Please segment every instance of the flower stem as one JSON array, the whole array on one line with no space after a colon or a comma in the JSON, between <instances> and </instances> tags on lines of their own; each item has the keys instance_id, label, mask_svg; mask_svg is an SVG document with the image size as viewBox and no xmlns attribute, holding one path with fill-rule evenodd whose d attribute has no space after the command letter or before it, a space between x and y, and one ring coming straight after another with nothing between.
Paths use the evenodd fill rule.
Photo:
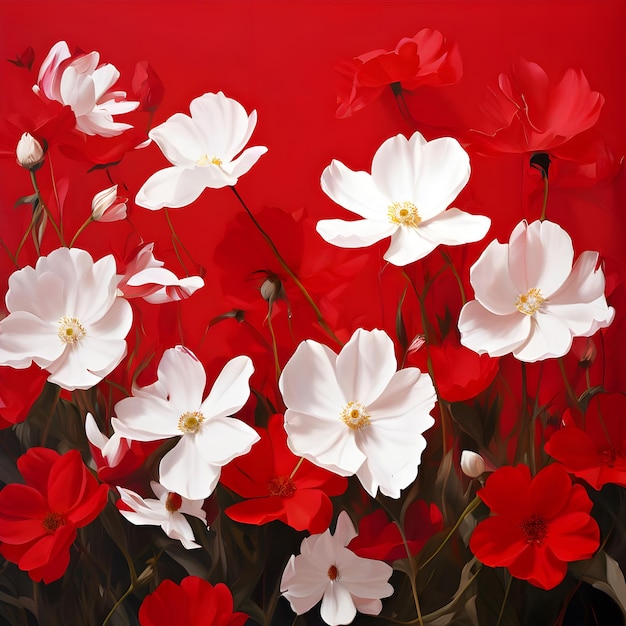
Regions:
<instances>
[{"instance_id":1,"label":"flower stem","mask_svg":"<svg viewBox=\"0 0 626 626\"><path fill-rule=\"evenodd\" d=\"M134 591L136 583L132 582L129 587L126 591L119 599L115 604L107 615L102 623L102 626L106 626L110 619L118 608L129 595Z\"/></svg>"},{"instance_id":2,"label":"flower stem","mask_svg":"<svg viewBox=\"0 0 626 626\"><path fill-rule=\"evenodd\" d=\"M573 407L580 407L578 399L572 388L570 383L567 377L567 372L566 374L565 367L563 357L558 358L559 367L566 389L566 391L568 398L572 404Z\"/></svg>"},{"instance_id":3,"label":"flower stem","mask_svg":"<svg viewBox=\"0 0 626 626\"><path fill-rule=\"evenodd\" d=\"M499 613L497 622L495 626L500 626L502 618L504 614L505 607L509 594L513 578L513 576L509 575L503 599Z\"/></svg>"},{"instance_id":4,"label":"flower stem","mask_svg":"<svg viewBox=\"0 0 626 626\"><path fill-rule=\"evenodd\" d=\"M540 218L540 221L544 221L546 219L547 199L548 199L549 183L548 177L545 173L542 176L544 183L544 190L543 199L542 210Z\"/></svg>"},{"instance_id":5,"label":"flower stem","mask_svg":"<svg viewBox=\"0 0 626 626\"><path fill-rule=\"evenodd\" d=\"M59 227L56 223L45 204L41 195L41 193L37 183L35 171L30 170L30 175L32 184L34 190L37 195L40 205L50 221L57 235L62 246L66 246L63 234Z\"/></svg>"},{"instance_id":6,"label":"flower stem","mask_svg":"<svg viewBox=\"0 0 626 626\"><path fill-rule=\"evenodd\" d=\"M274 361L276 380L277 384L281 374L281 369L278 354L277 342L276 337L274 331L272 320L272 306L270 302L269 309L267 319L271 337L272 341L272 350Z\"/></svg>"},{"instance_id":7,"label":"flower stem","mask_svg":"<svg viewBox=\"0 0 626 626\"><path fill-rule=\"evenodd\" d=\"M176 232L170 217L168 208L164 208L163 210L169 227L172 235L172 241L174 246L174 250L179 261L181 265L187 276L190 275L179 253L178 246L180 246L187 256L197 268L197 264Z\"/></svg>"},{"instance_id":8,"label":"flower stem","mask_svg":"<svg viewBox=\"0 0 626 626\"><path fill-rule=\"evenodd\" d=\"M477 495L469 504L468 504L455 524L433 554L419 566L418 571L420 571L434 559L439 553L454 534L461 524L463 520L477 508L482 501Z\"/></svg>"},{"instance_id":9,"label":"flower stem","mask_svg":"<svg viewBox=\"0 0 626 626\"><path fill-rule=\"evenodd\" d=\"M300 457L296 465L290 475L289 478L292 479L302 464L303 460L304 462L304 457Z\"/></svg>"},{"instance_id":10,"label":"flower stem","mask_svg":"<svg viewBox=\"0 0 626 626\"><path fill-rule=\"evenodd\" d=\"M80 227L76 232L72 239L71 240L69 246L69 248L73 247L73 246L75 242L78 237L92 221L94 221L92 217L90 216Z\"/></svg>"},{"instance_id":11,"label":"flower stem","mask_svg":"<svg viewBox=\"0 0 626 626\"><path fill-rule=\"evenodd\" d=\"M234 186L229 186L259 232L271 249L283 269L293 281L314 311L318 322L325 332L335 341L340 345L343 345L329 326L320 310L315 303L304 286L286 262L271 239L254 216Z\"/></svg>"},{"instance_id":12,"label":"flower stem","mask_svg":"<svg viewBox=\"0 0 626 626\"><path fill-rule=\"evenodd\" d=\"M462 305L465 305L467 301L465 291L459 274L452 260L447 252L442 249L440 251L443 258L452 272L458 284L462 302Z\"/></svg>"}]
</instances>

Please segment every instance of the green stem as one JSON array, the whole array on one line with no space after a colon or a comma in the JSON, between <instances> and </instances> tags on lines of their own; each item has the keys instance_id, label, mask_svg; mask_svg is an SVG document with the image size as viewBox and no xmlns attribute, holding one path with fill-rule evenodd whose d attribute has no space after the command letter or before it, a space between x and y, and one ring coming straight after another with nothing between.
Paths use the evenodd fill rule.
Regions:
<instances>
[{"instance_id":1,"label":"green stem","mask_svg":"<svg viewBox=\"0 0 626 626\"><path fill-rule=\"evenodd\" d=\"M14 262L19 268L18 261L19 255L29 236L33 230L36 222L38 218L38 213L35 211L33 211L29 225L22 238L18 246L14 258L13 256Z\"/></svg>"},{"instance_id":2,"label":"green stem","mask_svg":"<svg viewBox=\"0 0 626 626\"><path fill-rule=\"evenodd\" d=\"M115 604L107 615L102 623L102 626L106 626L106 625L118 608L123 602L135 589L135 583L131 583L131 584L127 590L119 599Z\"/></svg>"},{"instance_id":3,"label":"green stem","mask_svg":"<svg viewBox=\"0 0 626 626\"><path fill-rule=\"evenodd\" d=\"M79 235L81 234L90 223L94 221L92 217L90 216L80 227L75 234L71 240L69 245L70 249L74 244Z\"/></svg>"},{"instance_id":4,"label":"green stem","mask_svg":"<svg viewBox=\"0 0 626 626\"><path fill-rule=\"evenodd\" d=\"M500 626L504 613L505 606L508 598L513 578L510 574L509 576L504 596L500 610L497 621L496 626Z\"/></svg>"},{"instance_id":5,"label":"green stem","mask_svg":"<svg viewBox=\"0 0 626 626\"><path fill-rule=\"evenodd\" d=\"M177 257L183 269L188 277L190 275L184 263L183 262L178 250L178 245L180 246L187 256L197 268L197 265L189 252L180 238L177 234L175 230L169 214L169 210L165 207L163 210L169 227L172 235L172 240L174 245L174 249Z\"/></svg>"},{"instance_id":6,"label":"green stem","mask_svg":"<svg viewBox=\"0 0 626 626\"><path fill-rule=\"evenodd\" d=\"M328 324L317 306L302 283L291 269L282 256L271 239L254 216L234 186L229 186L259 232L271 249L283 269L293 281L314 311L318 322L325 332L335 341L340 345L344 344L337 337Z\"/></svg>"},{"instance_id":7,"label":"green stem","mask_svg":"<svg viewBox=\"0 0 626 626\"><path fill-rule=\"evenodd\" d=\"M462 305L465 305L467 301L465 291L459 274L455 266L447 252L442 249L440 251L442 256L446 262L448 266L452 272L458 284L461 297L462 301Z\"/></svg>"},{"instance_id":8,"label":"green stem","mask_svg":"<svg viewBox=\"0 0 626 626\"><path fill-rule=\"evenodd\" d=\"M579 408L579 404L578 399L572 388L567 376L565 369L564 361L561 356L558 360L560 371L566 388L566 392L569 399L573 406Z\"/></svg>"},{"instance_id":9,"label":"green stem","mask_svg":"<svg viewBox=\"0 0 626 626\"><path fill-rule=\"evenodd\" d=\"M37 183L35 171L30 170L30 175L33 188L38 197L39 202L43 210L46 214L56 233L62 246L66 247L66 243L64 239L63 234L50 213L42 198L40 190Z\"/></svg>"},{"instance_id":10,"label":"green stem","mask_svg":"<svg viewBox=\"0 0 626 626\"><path fill-rule=\"evenodd\" d=\"M281 374L281 369L278 355L277 342L273 327L272 319L272 306L270 302L267 319L271 337L272 341L272 351L274 360L275 372L277 384Z\"/></svg>"},{"instance_id":11,"label":"green stem","mask_svg":"<svg viewBox=\"0 0 626 626\"><path fill-rule=\"evenodd\" d=\"M8 247L2 239L0 237L0 244L7 254L12 262L16 267L18 269L19 269L19 265L15 257L13 256Z\"/></svg>"},{"instance_id":12,"label":"green stem","mask_svg":"<svg viewBox=\"0 0 626 626\"><path fill-rule=\"evenodd\" d=\"M544 221L546 218L547 201L548 197L549 185L548 176L544 173L542 173L542 177L544 182L544 192L543 199L542 210L540 218L540 221Z\"/></svg>"}]
</instances>

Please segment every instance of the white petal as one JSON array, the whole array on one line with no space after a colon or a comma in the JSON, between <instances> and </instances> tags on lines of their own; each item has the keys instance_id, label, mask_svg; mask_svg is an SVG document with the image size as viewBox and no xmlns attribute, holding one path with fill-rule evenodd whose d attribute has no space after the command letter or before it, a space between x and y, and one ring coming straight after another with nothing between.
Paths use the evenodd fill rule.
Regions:
<instances>
[{"instance_id":1,"label":"white petal","mask_svg":"<svg viewBox=\"0 0 626 626\"><path fill-rule=\"evenodd\" d=\"M213 492L219 480L220 474L220 468L207 463L199 450L193 435L184 435L176 446L162 458L159 468L159 482L169 490L177 493L183 497L193 500L205 499Z\"/></svg>"},{"instance_id":2,"label":"white petal","mask_svg":"<svg viewBox=\"0 0 626 626\"><path fill-rule=\"evenodd\" d=\"M424 142L423 137L419 136L412 145L402 134L388 139L378 148L372 162L372 178L384 196L398 202L408 201L413 202L414 198L415 185L421 163L421 149L413 149L420 141Z\"/></svg>"},{"instance_id":3,"label":"white petal","mask_svg":"<svg viewBox=\"0 0 626 626\"><path fill-rule=\"evenodd\" d=\"M336 203L354 213L366 219L373 220L388 224L387 211L388 207L395 199L385 197L379 190L370 174L360 171L356 172L349 169L341 162L334 160L326 167L322 174L321 181L322 190Z\"/></svg>"},{"instance_id":4,"label":"white petal","mask_svg":"<svg viewBox=\"0 0 626 626\"><path fill-rule=\"evenodd\" d=\"M250 358L246 356L239 356L230 360L224 367L213 385L209 394L200 409L207 418L214 418L232 415L241 409L247 401L250 394L249 379L254 371L254 367Z\"/></svg>"},{"instance_id":5,"label":"white petal","mask_svg":"<svg viewBox=\"0 0 626 626\"><path fill-rule=\"evenodd\" d=\"M144 184L140 189L135 199L136 205L152 210L157 210L165 207L178 208L186 206L196 200L205 189L205 174L201 171L203 168L184 169L176 167L171 167L155 172Z\"/></svg>"},{"instance_id":6,"label":"white petal","mask_svg":"<svg viewBox=\"0 0 626 626\"><path fill-rule=\"evenodd\" d=\"M554 358L563 356L569 352L572 342L572 335L566 325L555 316L539 311L531 316L531 331L526 342L513 350L514 357L522 361L533 362L547 358Z\"/></svg>"},{"instance_id":7,"label":"white petal","mask_svg":"<svg viewBox=\"0 0 626 626\"><path fill-rule=\"evenodd\" d=\"M337 219L319 220L316 229L323 239L330 243L339 247L350 248L357 248L369 246L391 235L398 230L398 225L391 223L387 223L366 219L362 220L348 221Z\"/></svg>"},{"instance_id":8,"label":"white petal","mask_svg":"<svg viewBox=\"0 0 626 626\"><path fill-rule=\"evenodd\" d=\"M310 569L306 560L301 556L292 555L283 572L280 587L281 592L289 602L293 611L299 615L307 612L321 599L329 581L324 572L320 572Z\"/></svg>"},{"instance_id":9,"label":"white petal","mask_svg":"<svg viewBox=\"0 0 626 626\"><path fill-rule=\"evenodd\" d=\"M60 358L45 367L50 373L48 381L57 384L64 389L71 391L78 389L88 389L99 383L117 364L116 362L106 373L102 374L90 371L90 364L100 365L111 356L120 361L125 353L126 345L124 341L122 346L114 342L109 353L101 361L97 346L95 351L91 352L89 348L84 349L79 345L68 345ZM93 356L97 358L97 362L93 361Z\"/></svg>"},{"instance_id":10,"label":"white petal","mask_svg":"<svg viewBox=\"0 0 626 626\"><path fill-rule=\"evenodd\" d=\"M397 364L392 341L384 331L376 330L368 331L357 329L348 342L342 349L336 360L336 377L343 394L349 401L360 402L367 406L378 398L397 371Z\"/></svg>"},{"instance_id":11,"label":"white petal","mask_svg":"<svg viewBox=\"0 0 626 626\"><path fill-rule=\"evenodd\" d=\"M237 179L249 171L256 163L260 157L268 151L267 147L255 146L247 149L236 159L227 165L225 164L224 169L231 175Z\"/></svg>"},{"instance_id":12,"label":"white petal","mask_svg":"<svg viewBox=\"0 0 626 626\"><path fill-rule=\"evenodd\" d=\"M206 151L206 147L202 142L198 127L190 117L180 113L176 113L165 122L153 128L149 133L150 138L155 141L165 156L171 164L181 168L195 167L196 162Z\"/></svg>"},{"instance_id":13,"label":"white petal","mask_svg":"<svg viewBox=\"0 0 626 626\"><path fill-rule=\"evenodd\" d=\"M392 236L390 245L383 258L396 266L404 266L425 257L436 248L438 244L432 242L422 237L418 228L400 226Z\"/></svg>"},{"instance_id":14,"label":"white petal","mask_svg":"<svg viewBox=\"0 0 626 626\"><path fill-rule=\"evenodd\" d=\"M116 432L129 439L140 441L154 441L182 435L182 431L178 430L178 422L181 414L164 399L156 397L129 397L119 401L114 408L117 418L112 418L112 424Z\"/></svg>"},{"instance_id":15,"label":"white petal","mask_svg":"<svg viewBox=\"0 0 626 626\"><path fill-rule=\"evenodd\" d=\"M333 542L336 547L344 547L348 545L352 539L354 539L358 534L352 521L349 515L346 511L341 511L337 519L335 531L333 535Z\"/></svg>"},{"instance_id":16,"label":"white petal","mask_svg":"<svg viewBox=\"0 0 626 626\"><path fill-rule=\"evenodd\" d=\"M249 426L240 420L233 418L224 417L211 419L204 423L200 431L195 438L199 452L206 461L212 465L219 466L224 466L235 458L249 452L253 444L260 439L259 435Z\"/></svg>"},{"instance_id":17,"label":"white petal","mask_svg":"<svg viewBox=\"0 0 626 626\"><path fill-rule=\"evenodd\" d=\"M200 410L206 382L206 376L203 365L192 352L182 346L176 346L165 351L162 357L157 370L158 379L167 391L171 410L181 412Z\"/></svg>"},{"instance_id":18,"label":"white petal","mask_svg":"<svg viewBox=\"0 0 626 626\"><path fill-rule=\"evenodd\" d=\"M320 611L322 619L329 625L341 625L350 624L354 619L356 615L356 608L350 594L340 581L336 581L328 586L323 596Z\"/></svg>"},{"instance_id":19,"label":"white petal","mask_svg":"<svg viewBox=\"0 0 626 626\"><path fill-rule=\"evenodd\" d=\"M34 359L44 367L60 358L66 346L57 335L59 325L44 321L27 312L16 311L0 322L0 364L21 368L28 367Z\"/></svg>"},{"instance_id":20,"label":"white petal","mask_svg":"<svg viewBox=\"0 0 626 626\"><path fill-rule=\"evenodd\" d=\"M488 217L466 213L455 208L451 208L426 221L421 222L418 229L422 237L428 239L434 243L448 245L460 245L481 240L486 234L489 229L491 221Z\"/></svg>"},{"instance_id":21,"label":"white petal","mask_svg":"<svg viewBox=\"0 0 626 626\"><path fill-rule=\"evenodd\" d=\"M605 283L604 275L601 269L596 269L599 254L596 252L586 251L581 253L573 267L571 272L561 288L551 295L549 299L549 304L567 304L588 303L596 300L604 295Z\"/></svg>"},{"instance_id":22,"label":"white petal","mask_svg":"<svg viewBox=\"0 0 626 626\"><path fill-rule=\"evenodd\" d=\"M461 336L461 344L480 354L488 353L492 357L507 354L522 345L530 335L531 329L530 317L517 311L508 315L497 315L484 308L477 300L466 303L461 311L458 326Z\"/></svg>"},{"instance_id":23,"label":"white petal","mask_svg":"<svg viewBox=\"0 0 626 626\"><path fill-rule=\"evenodd\" d=\"M608 307L604 296L602 296L593 302L574 304L561 304L544 303L542 310L548 315L553 316L560 320L570 331L573 336L590 336L595 333L598 329L606 327L612 323L615 312L612 307Z\"/></svg>"}]
</instances>

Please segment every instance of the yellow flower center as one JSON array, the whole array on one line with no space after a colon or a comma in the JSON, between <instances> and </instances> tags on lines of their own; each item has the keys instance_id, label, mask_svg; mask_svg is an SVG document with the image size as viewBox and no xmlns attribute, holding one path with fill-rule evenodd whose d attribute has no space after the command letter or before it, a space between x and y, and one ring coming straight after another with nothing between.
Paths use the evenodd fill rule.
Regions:
<instances>
[{"instance_id":1,"label":"yellow flower center","mask_svg":"<svg viewBox=\"0 0 626 626\"><path fill-rule=\"evenodd\" d=\"M179 417L178 424L178 428L183 434L196 433L200 430L202 424L205 420L205 418L201 412L197 411L186 412Z\"/></svg>"},{"instance_id":2,"label":"yellow flower center","mask_svg":"<svg viewBox=\"0 0 626 626\"><path fill-rule=\"evenodd\" d=\"M202 154L196 161L197 166L203 166L214 165L218 166L218 167L222 165L222 160L215 156L210 157L206 154Z\"/></svg>"},{"instance_id":3,"label":"yellow flower center","mask_svg":"<svg viewBox=\"0 0 626 626\"><path fill-rule=\"evenodd\" d=\"M526 315L531 315L538 311L545 299L538 288L531 288L524 294L519 294L516 299L515 304L516 308L522 313Z\"/></svg>"},{"instance_id":4,"label":"yellow flower center","mask_svg":"<svg viewBox=\"0 0 626 626\"><path fill-rule=\"evenodd\" d=\"M370 416L367 412L366 409L362 403L350 401L341 409L340 418L351 430L359 430L366 427L370 424Z\"/></svg>"},{"instance_id":5,"label":"yellow flower center","mask_svg":"<svg viewBox=\"0 0 626 626\"><path fill-rule=\"evenodd\" d=\"M417 208L413 203L407 201L403 202L394 202L388 206L387 213L389 221L396 224L413 227L417 227L420 223L422 221Z\"/></svg>"},{"instance_id":6,"label":"yellow flower center","mask_svg":"<svg viewBox=\"0 0 626 626\"><path fill-rule=\"evenodd\" d=\"M59 320L58 325L58 337L64 342L68 344L74 344L81 340L86 334L86 330L82 325L77 318L68 316L66 315Z\"/></svg>"}]
</instances>

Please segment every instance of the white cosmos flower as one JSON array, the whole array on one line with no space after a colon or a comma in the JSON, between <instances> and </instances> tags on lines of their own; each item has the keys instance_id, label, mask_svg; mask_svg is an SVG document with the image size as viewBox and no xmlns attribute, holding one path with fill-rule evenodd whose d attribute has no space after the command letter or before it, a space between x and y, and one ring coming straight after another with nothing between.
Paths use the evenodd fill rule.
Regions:
<instances>
[{"instance_id":1,"label":"white cosmos flower","mask_svg":"<svg viewBox=\"0 0 626 626\"><path fill-rule=\"evenodd\" d=\"M192 352L181 346L165 350L157 371L157 381L151 385L133 390L134 396L121 400L114 407L117 418L111 420L116 433L130 440L149 441L180 437L176 445L162 458L159 468L159 482L168 489L192 500L204 499L212 493L219 479L222 467L235 458L248 452L259 437L253 429L240 420L230 417L242 408L250 394L248 381L254 369L249 356L238 356L228 362L216 380L208 396L203 400L206 376L203 366Z\"/></svg>"},{"instance_id":2,"label":"white cosmos flower","mask_svg":"<svg viewBox=\"0 0 626 626\"><path fill-rule=\"evenodd\" d=\"M317 230L326 241L340 247L357 248L371 245L387 237L391 237L390 245L383 258L396 266L404 266L426 256L439 245L457 245L478 241L484 237L490 225L490 219L484 216L475 216L454 208L447 209L468 181L470 174L469 157L457 141L449 137L439 138L428 142L418 131L408 140L400 134L385 141L375 153L370 174L362 171L353 171L335 159L324 171L321 178L322 189L333 201L364 219L353 221L335 219L318 221Z\"/></svg>"},{"instance_id":3,"label":"white cosmos flower","mask_svg":"<svg viewBox=\"0 0 626 626\"><path fill-rule=\"evenodd\" d=\"M433 425L434 421L429 414L435 403L435 391L430 377L414 367L398 370L392 341L384 331L358 329L338 355L327 347L312 340L302 342L284 368L279 384L286 405L285 428L288 434L288 444L293 453L342 476L356 475L371 496L375 498L378 488L387 496L398 498L401 490L416 478L421 455L426 445L422 433Z\"/></svg>"},{"instance_id":4,"label":"white cosmos flower","mask_svg":"<svg viewBox=\"0 0 626 626\"><path fill-rule=\"evenodd\" d=\"M357 534L347 513L343 510L339 515L334 536L327 530L321 534L313 535L304 539L301 545L301 554L297 556L292 555L283 573L280 588L282 594L289 602L293 611L299 615L307 612L321 600L321 616L325 623L334 626L353 623L357 611L365 614L378 615L382 608L381 598L393 595L393 587L387 582L393 573L392 568L384 562L360 557L346 547Z\"/></svg>"},{"instance_id":5,"label":"white cosmos flower","mask_svg":"<svg viewBox=\"0 0 626 626\"><path fill-rule=\"evenodd\" d=\"M195 500L190 500L170 491L157 482L151 481L150 485L158 499L144 499L136 493L128 489L117 487L122 502L132 510L119 509L121 514L130 522L136 525L149 525L160 526L168 537L180 541L187 550L202 547L194 541L193 531L183 514L191 515L200 519L206 524L206 513L202 508L205 499Z\"/></svg>"},{"instance_id":6,"label":"white cosmos flower","mask_svg":"<svg viewBox=\"0 0 626 626\"><path fill-rule=\"evenodd\" d=\"M26 267L13 273L9 279L9 289L6 295L6 306L10 314L0 322L0 364L12 366L19 369L28 367L33 362L50 373L48 380L68 390L87 389L97 384L118 365L126 353L127 347L125 339L132 323L132 309L126 300L116 296L119 279L114 258L110 254L94 263L89 253L77 248L60 248L38 259L35 268Z\"/></svg>"},{"instance_id":7,"label":"white cosmos flower","mask_svg":"<svg viewBox=\"0 0 626 626\"><path fill-rule=\"evenodd\" d=\"M257 117L255 110L249 116L240 103L219 92L205 94L193 100L190 105L191 117L177 112L165 122L149 131L149 137L156 142L167 159L173 166L157 172L146 181L137 194L136 203L144 208L155 210L165 207L177 208L186 206L196 200L205 188L220 188L236 184L239 177L248 172L260 157L267 151L267 147L255 146L242 151L249 140L256 125Z\"/></svg>"},{"instance_id":8,"label":"white cosmos flower","mask_svg":"<svg viewBox=\"0 0 626 626\"><path fill-rule=\"evenodd\" d=\"M528 362L563 356L571 349L573 336L590 336L613 321L614 309L608 306L604 295L605 279L601 269L597 269L598 252L584 251L573 266L574 251L571 238L560 226L549 221L535 221L529 225L523 220L513 231L508 244L492 241L469 271L476 299L467 303L461 311L459 322L462 344L478 353L499 356L512 352L517 359Z\"/></svg>"}]
</instances>

